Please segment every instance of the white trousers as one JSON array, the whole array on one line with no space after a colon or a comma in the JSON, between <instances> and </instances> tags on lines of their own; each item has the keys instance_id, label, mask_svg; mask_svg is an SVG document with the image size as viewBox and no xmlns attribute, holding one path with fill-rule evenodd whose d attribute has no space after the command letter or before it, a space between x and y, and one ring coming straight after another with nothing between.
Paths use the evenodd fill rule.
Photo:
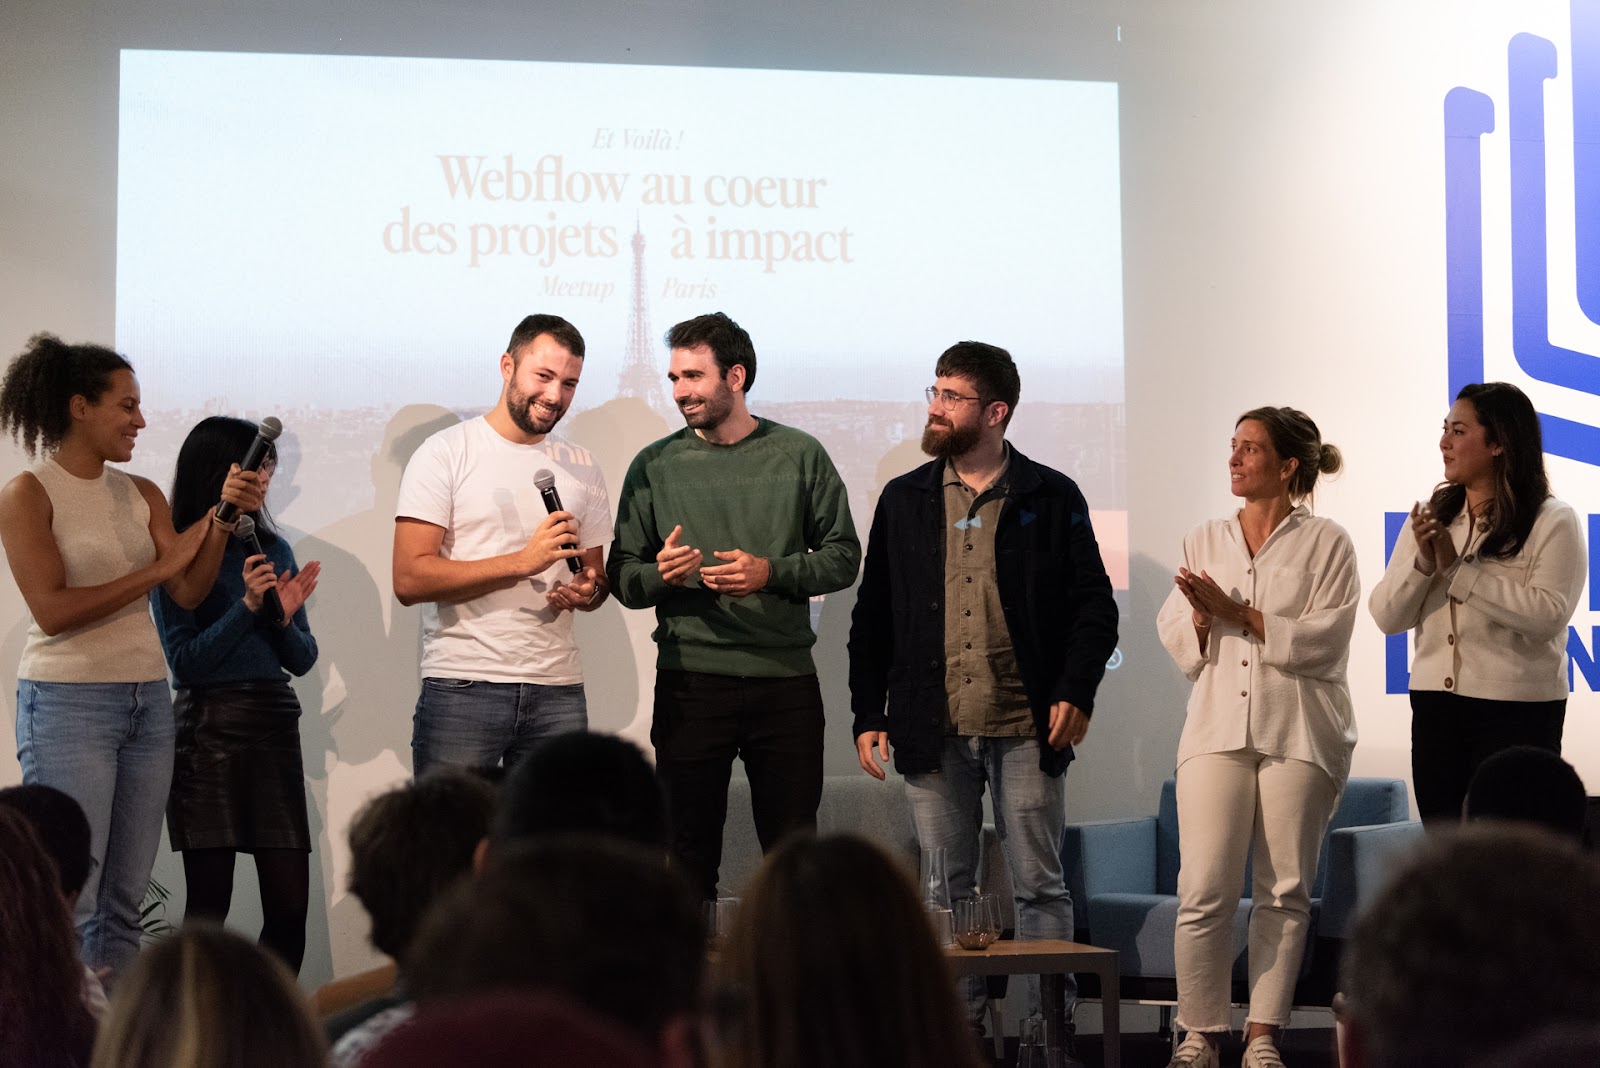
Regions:
<instances>
[{"instance_id":1,"label":"white trousers","mask_svg":"<svg viewBox=\"0 0 1600 1068\"><path fill-rule=\"evenodd\" d=\"M1177 770L1176 791L1180 836L1179 904L1175 941L1179 1026L1196 1032L1230 1031L1231 977L1234 955L1233 928L1247 861L1253 851L1252 908L1248 926L1249 1022L1286 1026L1309 929L1310 897L1323 837L1341 791L1326 771L1309 762L1268 756L1248 749L1192 756Z\"/></svg>"}]
</instances>

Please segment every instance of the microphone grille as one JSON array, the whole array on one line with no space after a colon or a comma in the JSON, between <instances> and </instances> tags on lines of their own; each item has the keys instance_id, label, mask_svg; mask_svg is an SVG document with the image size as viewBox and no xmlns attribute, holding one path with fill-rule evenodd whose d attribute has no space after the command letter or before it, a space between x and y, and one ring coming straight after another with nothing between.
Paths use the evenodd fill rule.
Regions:
<instances>
[{"instance_id":1,"label":"microphone grille","mask_svg":"<svg viewBox=\"0 0 1600 1068\"><path fill-rule=\"evenodd\" d=\"M239 515L234 531L235 536L243 540L247 540L255 534L256 524L252 517L248 515Z\"/></svg>"},{"instance_id":2,"label":"microphone grille","mask_svg":"<svg viewBox=\"0 0 1600 1068\"><path fill-rule=\"evenodd\" d=\"M548 469L539 469L535 474L533 479L535 486L538 490L543 491L552 488L555 482L555 475Z\"/></svg>"},{"instance_id":3,"label":"microphone grille","mask_svg":"<svg viewBox=\"0 0 1600 1068\"><path fill-rule=\"evenodd\" d=\"M277 439L283 431L283 426L280 420L272 415L262 419L258 426L258 435L269 442Z\"/></svg>"}]
</instances>

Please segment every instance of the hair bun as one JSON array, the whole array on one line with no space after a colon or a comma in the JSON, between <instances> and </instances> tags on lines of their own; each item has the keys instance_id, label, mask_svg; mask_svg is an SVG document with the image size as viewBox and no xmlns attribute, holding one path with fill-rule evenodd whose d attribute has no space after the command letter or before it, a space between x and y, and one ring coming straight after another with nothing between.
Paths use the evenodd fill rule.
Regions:
<instances>
[{"instance_id":1,"label":"hair bun","mask_svg":"<svg viewBox=\"0 0 1600 1068\"><path fill-rule=\"evenodd\" d=\"M1335 474L1342 468L1342 454L1337 446L1324 442L1320 447L1319 456L1319 472L1325 474Z\"/></svg>"}]
</instances>

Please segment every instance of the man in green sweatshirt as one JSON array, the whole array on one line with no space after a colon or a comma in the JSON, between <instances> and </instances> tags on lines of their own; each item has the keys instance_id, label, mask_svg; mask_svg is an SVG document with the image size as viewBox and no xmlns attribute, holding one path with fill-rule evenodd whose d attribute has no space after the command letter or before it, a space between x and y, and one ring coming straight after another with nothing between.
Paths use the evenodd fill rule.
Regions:
<instances>
[{"instance_id":1,"label":"man in green sweatshirt","mask_svg":"<svg viewBox=\"0 0 1600 1068\"><path fill-rule=\"evenodd\" d=\"M842 480L823 447L812 436L749 413L745 397L756 376L756 357L749 335L724 313L713 313L678 324L667 333L674 400L685 417L686 428L646 447L633 461L623 484L607 571L616 597L628 608L656 608L658 665L651 739L667 800L676 853L705 897L715 898L732 761L742 758L750 781L754 822L764 852L795 828L813 828L822 786L823 707L812 656L809 598L847 588L856 577L861 555Z\"/></svg>"}]
</instances>

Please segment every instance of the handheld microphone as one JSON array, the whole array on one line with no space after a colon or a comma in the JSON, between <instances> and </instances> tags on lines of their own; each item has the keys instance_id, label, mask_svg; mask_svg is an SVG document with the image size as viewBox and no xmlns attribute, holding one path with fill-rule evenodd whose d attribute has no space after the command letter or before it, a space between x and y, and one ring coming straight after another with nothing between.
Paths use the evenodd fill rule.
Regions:
<instances>
[{"instance_id":1,"label":"handheld microphone","mask_svg":"<svg viewBox=\"0 0 1600 1068\"><path fill-rule=\"evenodd\" d=\"M251 555L265 555L256 532L256 523L250 515L242 515L233 533L249 548ZM275 623L282 623L285 617L283 605L276 589L269 588L264 592L263 603L270 620Z\"/></svg>"},{"instance_id":2,"label":"handheld microphone","mask_svg":"<svg viewBox=\"0 0 1600 1068\"><path fill-rule=\"evenodd\" d=\"M539 469L534 476L534 483L540 494L547 511L552 512L563 510L559 494L555 487L555 477L549 469ZM583 567L578 558L570 557L565 560L572 574L582 574Z\"/></svg>"},{"instance_id":3,"label":"handheld microphone","mask_svg":"<svg viewBox=\"0 0 1600 1068\"><path fill-rule=\"evenodd\" d=\"M281 421L270 416L263 419L258 426L258 433L240 463L241 470L254 471L258 469L267 456L271 443L281 435L283 428ZM218 506L215 516L217 521L225 524L231 522L238 513L237 506L229 502L223 502Z\"/></svg>"}]
</instances>

